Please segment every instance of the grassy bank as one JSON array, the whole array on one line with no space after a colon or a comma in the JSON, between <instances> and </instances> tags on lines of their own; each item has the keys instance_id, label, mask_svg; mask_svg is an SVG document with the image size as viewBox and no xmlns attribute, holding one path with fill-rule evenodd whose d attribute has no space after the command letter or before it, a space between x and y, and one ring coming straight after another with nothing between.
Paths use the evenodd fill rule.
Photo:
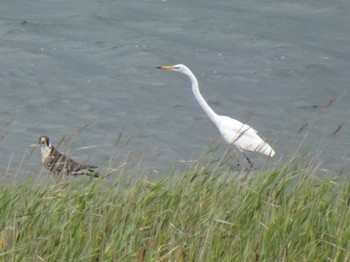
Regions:
<instances>
[{"instance_id":1,"label":"grassy bank","mask_svg":"<svg viewBox=\"0 0 350 262\"><path fill-rule=\"evenodd\" d=\"M102 179L70 183L38 182L34 178L21 185L0 183L0 207L1 249L0 258L4 261L350 261L350 220L349 215L350 181L339 183L330 179L321 181L315 177L313 168L289 164L279 168L249 175L243 179L219 169L210 169L199 164L176 176L170 174L163 179L156 182L143 181L136 183L124 178L112 179L108 178L108 183Z\"/></svg>"}]
</instances>

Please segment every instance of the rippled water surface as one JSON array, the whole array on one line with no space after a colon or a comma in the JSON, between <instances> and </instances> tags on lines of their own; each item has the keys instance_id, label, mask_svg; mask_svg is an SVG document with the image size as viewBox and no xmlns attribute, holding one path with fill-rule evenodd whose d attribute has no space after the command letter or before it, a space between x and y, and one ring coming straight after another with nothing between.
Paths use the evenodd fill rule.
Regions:
<instances>
[{"instance_id":1,"label":"rippled water surface","mask_svg":"<svg viewBox=\"0 0 350 262\"><path fill-rule=\"evenodd\" d=\"M104 163L115 154L116 164L127 156L141 158L146 170L166 171L179 160L194 160L205 151L213 140L220 139L220 135L193 98L187 78L179 73L158 71L155 67L160 65L182 63L188 65L198 77L202 94L217 113L227 115L250 124L276 149L275 162L283 161L300 146L303 151L312 155L322 150L319 159L323 161L324 168L347 167L349 161L350 131L348 123L349 114L350 54L350 1L305 1L280 0L260 1L256 0L220 1L151 0L143 1L82 0L72 1L35 0L31 1L2 0L0 12L0 91L0 136L0 170L16 174L19 163L23 162L22 173L27 174L41 169L39 150L29 153L39 136L47 134L55 145L64 137L74 134L69 144L69 153L77 160L88 159L95 164ZM259 155L252 154L252 159L264 159ZM76 130L88 126L81 132Z\"/></svg>"}]
</instances>

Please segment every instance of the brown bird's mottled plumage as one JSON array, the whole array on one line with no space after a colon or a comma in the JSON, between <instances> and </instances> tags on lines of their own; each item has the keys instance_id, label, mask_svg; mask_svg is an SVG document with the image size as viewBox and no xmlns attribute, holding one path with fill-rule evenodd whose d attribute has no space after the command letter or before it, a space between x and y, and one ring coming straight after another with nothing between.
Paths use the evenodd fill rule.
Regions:
<instances>
[{"instance_id":1,"label":"brown bird's mottled plumage","mask_svg":"<svg viewBox=\"0 0 350 262\"><path fill-rule=\"evenodd\" d=\"M52 146L48 137L46 136L41 136L39 139L39 144L41 147L41 156L42 162L45 167L56 175L84 175L96 177L100 177L98 173L91 169L97 168L97 167L85 164L78 163L69 157L59 152Z\"/></svg>"}]
</instances>

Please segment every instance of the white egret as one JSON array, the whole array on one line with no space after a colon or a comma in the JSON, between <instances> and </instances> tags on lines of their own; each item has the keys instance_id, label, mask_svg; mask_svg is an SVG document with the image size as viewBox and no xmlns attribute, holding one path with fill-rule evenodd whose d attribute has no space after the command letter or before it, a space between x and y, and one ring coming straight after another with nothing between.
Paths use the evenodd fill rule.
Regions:
<instances>
[{"instance_id":1,"label":"white egret","mask_svg":"<svg viewBox=\"0 0 350 262\"><path fill-rule=\"evenodd\" d=\"M209 118L216 126L219 130L224 139L230 144L235 145L238 150L241 151L252 167L252 164L248 157L244 154L244 150L261 153L271 157L275 156L275 152L269 144L262 140L262 138L257 134L258 132L250 126L239 121L226 116L219 115L215 113L202 96L199 89L198 81L195 76L188 67L182 64L175 65L168 65L156 67L159 69L180 72L188 76L191 82L193 94L200 105Z\"/></svg>"}]
</instances>

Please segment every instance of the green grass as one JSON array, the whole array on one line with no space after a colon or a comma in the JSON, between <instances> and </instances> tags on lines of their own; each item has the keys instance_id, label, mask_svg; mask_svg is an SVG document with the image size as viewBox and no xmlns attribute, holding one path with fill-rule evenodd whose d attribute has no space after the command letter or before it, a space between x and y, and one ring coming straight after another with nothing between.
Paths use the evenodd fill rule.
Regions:
<instances>
[{"instance_id":1,"label":"green grass","mask_svg":"<svg viewBox=\"0 0 350 262\"><path fill-rule=\"evenodd\" d=\"M252 173L242 179L220 168L211 168L198 164L175 176L171 171L166 177L155 182L142 181L136 182L130 179L120 177L114 180L110 178L57 183L53 181L39 182L33 178L21 184L0 182L0 211L1 247L0 258L4 261L350 261L350 220L349 216L350 190L350 181L338 182L334 179L319 180L315 175L317 168L289 163L278 168Z\"/></svg>"}]
</instances>

